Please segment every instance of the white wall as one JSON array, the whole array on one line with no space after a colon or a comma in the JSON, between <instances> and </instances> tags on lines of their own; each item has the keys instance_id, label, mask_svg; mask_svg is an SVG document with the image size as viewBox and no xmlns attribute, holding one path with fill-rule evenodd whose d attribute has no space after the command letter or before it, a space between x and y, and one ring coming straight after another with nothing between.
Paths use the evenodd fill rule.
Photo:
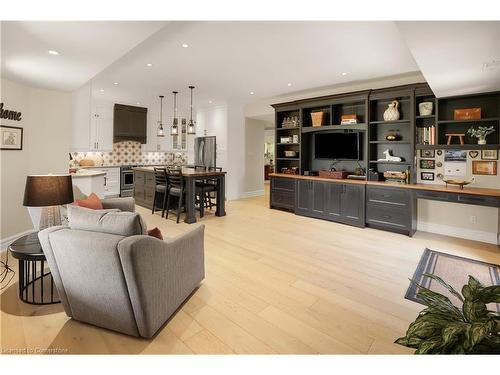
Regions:
<instances>
[{"instance_id":1,"label":"white wall","mask_svg":"<svg viewBox=\"0 0 500 375\"><path fill-rule=\"evenodd\" d=\"M69 93L27 87L2 78L0 98L6 108L22 112L22 121L18 122L4 119L0 120L2 125L22 127L24 130L23 151L0 151L1 167L1 213L0 236L2 240L33 228L26 208L22 206L26 176L30 174L67 173L68 169L71 111L71 98Z\"/></svg>"},{"instance_id":2,"label":"white wall","mask_svg":"<svg viewBox=\"0 0 500 375\"><path fill-rule=\"evenodd\" d=\"M267 124L263 121L247 118L246 117L245 122L245 190L244 195L249 196L262 195L264 192L264 145L265 133L264 129Z\"/></svg>"}]
</instances>

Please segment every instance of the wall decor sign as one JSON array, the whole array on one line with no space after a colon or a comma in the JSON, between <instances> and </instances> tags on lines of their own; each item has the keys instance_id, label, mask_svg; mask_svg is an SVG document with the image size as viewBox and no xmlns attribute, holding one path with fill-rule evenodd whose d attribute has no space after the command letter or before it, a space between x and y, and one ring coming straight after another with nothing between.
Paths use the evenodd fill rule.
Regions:
<instances>
[{"instance_id":1,"label":"wall decor sign","mask_svg":"<svg viewBox=\"0 0 500 375\"><path fill-rule=\"evenodd\" d=\"M478 175L497 175L497 162L495 161L473 161L472 164L472 173Z\"/></svg>"},{"instance_id":2,"label":"wall decor sign","mask_svg":"<svg viewBox=\"0 0 500 375\"><path fill-rule=\"evenodd\" d=\"M498 158L498 150L494 149L492 150L481 150L481 159L486 160L497 160Z\"/></svg>"},{"instance_id":3,"label":"wall decor sign","mask_svg":"<svg viewBox=\"0 0 500 375\"><path fill-rule=\"evenodd\" d=\"M479 152L474 150L475 151L469 151L469 156L472 158L476 158L478 156Z\"/></svg>"},{"instance_id":4,"label":"wall decor sign","mask_svg":"<svg viewBox=\"0 0 500 375\"><path fill-rule=\"evenodd\" d=\"M434 173L432 172L421 172L421 180L425 180L432 181L434 180Z\"/></svg>"},{"instance_id":5,"label":"wall decor sign","mask_svg":"<svg viewBox=\"0 0 500 375\"><path fill-rule=\"evenodd\" d=\"M17 127L3 126L3 124L0 128L0 143L1 141L0 148L2 150L22 150L23 142L23 128Z\"/></svg>"},{"instance_id":6,"label":"wall decor sign","mask_svg":"<svg viewBox=\"0 0 500 375\"><path fill-rule=\"evenodd\" d=\"M430 158L434 158L435 156L435 150L427 150L423 149L421 150L420 151L420 155L421 157Z\"/></svg>"},{"instance_id":7,"label":"wall decor sign","mask_svg":"<svg viewBox=\"0 0 500 375\"><path fill-rule=\"evenodd\" d=\"M22 119L22 113L20 112L15 111L2 108L4 107L4 102L0 103L0 119L6 119L16 121L21 121Z\"/></svg>"},{"instance_id":8,"label":"wall decor sign","mask_svg":"<svg viewBox=\"0 0 500 375\"><path fill-rule=\"evenodd\" d=\"M431 159L420 159L420 168L423 169L435 169L435 160Z\"/></svg>"},{"instance_id":9,"label":"wall decor sign","mask_svg":"<svg viewBox=\"0 0 500 375\"><path fill-rule=\"evenodd\" d=\"M467 156L467 151L459 150L445 150L445 162L466 162Z\"/></svg>"}]
</instances>

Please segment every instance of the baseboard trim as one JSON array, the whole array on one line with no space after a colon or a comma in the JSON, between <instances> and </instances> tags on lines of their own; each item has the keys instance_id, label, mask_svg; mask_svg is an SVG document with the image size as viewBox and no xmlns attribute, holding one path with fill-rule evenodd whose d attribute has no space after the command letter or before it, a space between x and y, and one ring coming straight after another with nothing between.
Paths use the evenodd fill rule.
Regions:
<instances>
[{"instance_id":1,"label":"baseboard trim","mask_svg":"<svg viewBox=\"0 0 500 375\"><path fill-rule=\"evenodd\" d=\"M260 189L262 190L258 190L246 192L243 193L241 198L246 198L260 196L264 195L264 189Z\"/></svg>"},{"instance_id":2,"label":"baseboard trim","mask_svg":"<svg viewBox=\"0 0 500 375\"><path fill-rule=\"evenodd\" d=\"M422 231L455 237L494 244L497 244L497 233L482 231L474 230L465 228L461 228L442 224L430 223L418 221L417 226L417 230Z\"/></svg>"},{"instance_id":3,"label":"baseboard trim","mask_svg":"<svg viewBox=\"0 0 500 375\"><path fill-rule=\"evenodd\" d=\"M0 251L4 251L9 245L17 239L25 235L35 232L35 230L34 229L30 229L16 234L0 240Z\"/></svg>"}]
</instances>

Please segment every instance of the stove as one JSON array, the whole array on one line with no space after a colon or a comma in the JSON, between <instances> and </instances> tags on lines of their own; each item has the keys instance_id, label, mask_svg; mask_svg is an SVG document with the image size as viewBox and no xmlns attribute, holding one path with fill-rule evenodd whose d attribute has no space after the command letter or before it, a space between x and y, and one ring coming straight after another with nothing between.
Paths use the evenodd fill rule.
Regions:
<instances>
[{"instance_id":1,"label":"stove","mask_svg":"<svg viewBox=\"0 0 500 375\"><path fill-rule=\"evenodd\" d=\"M134 179L134 173L132 168L137 167L144 166L142 165L124 165L120 167L120 197L133 197Z\"/></svg>"}]
</instances>

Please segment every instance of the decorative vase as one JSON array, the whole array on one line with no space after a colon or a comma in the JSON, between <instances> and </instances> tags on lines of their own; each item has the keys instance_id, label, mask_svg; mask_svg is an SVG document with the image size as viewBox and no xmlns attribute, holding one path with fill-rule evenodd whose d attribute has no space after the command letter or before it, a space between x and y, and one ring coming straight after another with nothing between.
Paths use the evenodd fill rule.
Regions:
<instances>
[{"instance_id":1,"label":"decorative vase","mask_svg":"<svg viewBox=\"0 0 500 375\"><path fill-rule=\"evenodd\" d=\"M400 116L400 114L398 110L399 104L398 100L394 100L391 104L389 104L387 109L386 110L383 115L384 120L387 121L395 121L399 120Z\"/></svg>"},{"instance_id":2,"label":"decorative vase","mask_svg":"<svg viewBox=\"0 0 500 375\"><path fill-rule=\"evenodd\" d=\"M486 142L486 137L479 137L478 140L478 144L480 145L484 145L488 142Z\"/></svg>"},{"instance_id":3,"label":"decorative vase","mask_svg":"<svg viewBox=\"0 0 500 375\"><path fill-rule=\"evenodd\" d=\"M433 102L423 102L419 104L419 112L420 116L427 116L432 115L433 107Z\"/></svg>"}]
</instances>

